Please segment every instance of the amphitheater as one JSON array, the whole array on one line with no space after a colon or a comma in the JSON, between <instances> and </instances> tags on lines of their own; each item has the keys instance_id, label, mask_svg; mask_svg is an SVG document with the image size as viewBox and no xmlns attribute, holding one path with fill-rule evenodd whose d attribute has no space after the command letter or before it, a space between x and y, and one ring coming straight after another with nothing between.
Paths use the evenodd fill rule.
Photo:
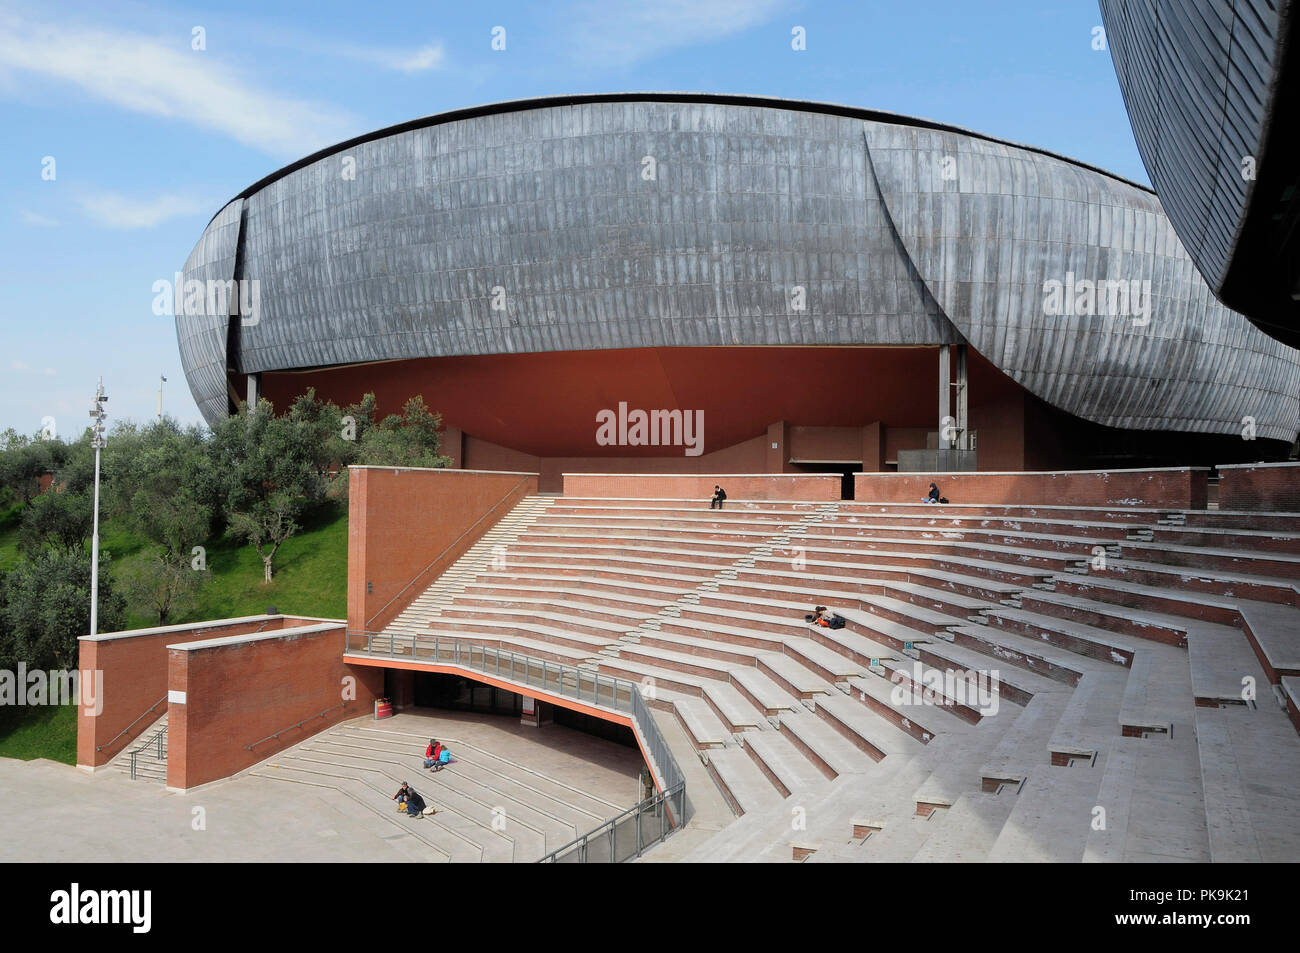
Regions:
<instances>
[{"instance_id":1,"label":"amphitheater","mask_svg":"<svg viewBox=\"0 0 1300 953\"><path fill-rule=\"evenodd\" d=\"M536 493L536 475L361 468L353 474L351 581L374 570L355 556L371 531L390 541L385 566L401 547L385 516L427 529L431 501L478 527L431 568L400 589L381 624L339 620L299 620L269 616L101 635L93 644L112 684L115 651L144 646L165 662L169 707L159 720L142 719L108 764L157 789L266 793L266 787L315 798L400 848L408 859L443 861L843 862L908 861L1293 861L1300 853L1300 725L1300 512L1135 505L948 504L764 498L829 477L729 477L740 489L721 511L671 492L687 477L642 477L643 497L580 493L603 478L582 475L565 495ZM396 718L379 720L364 706L311 717L342 665L380 678L368 696L402 698L401 673L435 671L633 728L632 748L557 724L523 727L518 719L402 704ZM457 487L521 478L522 489L481 514L452 502ZM410 777L438 811L420 822L394 816L389 794ZM420 753L431 734L451 745L458 762L436 775L422 775ZM202 657L219 655L248 682L204 681ZM262 708L284 722L265 747L232 743L258 737ZM808 625L804 614L820 603L847 621L839 630ZM637 781L643 759L658 790L641 801ZM288 663L302 688L283 708ZM293 653L320 639L320 664ZM859 479L911 481L910 475L870 475ZM136 654L130 677L150 676ZM178 682L178 656L189 666L188 682Z\"/></svg>"}]
</instances>

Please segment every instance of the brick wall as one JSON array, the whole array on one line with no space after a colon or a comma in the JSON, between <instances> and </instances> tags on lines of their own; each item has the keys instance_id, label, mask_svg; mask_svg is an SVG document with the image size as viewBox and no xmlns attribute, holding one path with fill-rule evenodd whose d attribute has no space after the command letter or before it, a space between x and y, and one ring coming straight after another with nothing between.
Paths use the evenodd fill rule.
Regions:
<instances>
[{"instance_id":1,"label":"brick wall","mask_svg":"<svg viewBox=\"0 0 1300 953\"><path fill-rule=\"evenodd\" d=\"M1219 467L1218 501L1220 510L1243 510L1300 512L1300 463L1229 465Z\"/></svg>"},{"instance_id":2,"label":"brick wall","mask_svg":"<svg viewBox=\"0 0 1300 953\"><path fill-rule=\"evenodd\" d=\"M1176 468L1172 469L1096 471L855 474L855 499L860 502L920 503L926 495L930 481L938 484L941 494L955 504L1058 505L1100 506L1117 505L1202 509L1206 506L1208 468Z\"/></svg>"},{"instance_id":3,"label":"brick wall","mask_svg":"<svg viewBox=\"0 0 1300 953\"><path fill-rule=\"evenodd\" d=\"M841 479L838 475L724 474L694 475L676 474L577 474L564 474L564 495L576 497L679 499L694 499L706 504L712 495L714 484L720 484L728 495L728 504L748 500L784 500L839 501L841 493Z\"/></svg>"},{"instance_id":4,"label":"brick wall","mask_svg":"<svg viewBox=\"0 0 1300 953\"><path fill-rule=\"evenodd\" d=\"M239 639L206 640L168 649L168 690L173 699L169 705L167 786L183 790L234 774L334 724L373 711L373 701L383 693L382 669L347 665L342 660L345 644L345 626L339 622L289 628ZM299 728L290 727L304 719L310 720ZM343 698L347 685L354 698ZM280 731L279 739L262 740Z\"/></svg>"},{"instance_id":5,"label":"brick wall","mask_svg":"<svg viewBox=\"0 0 1300 953\"><path fill-rule=\"evenodd\" d=\"M382 628L524 497L539 491L537 474L441 469L350 467L349 514L348 627L358 630Z\"/></svg>"},{"instance_id":6,"label":"brick wall","mask_svg":"<svg viewBox=\"0 0 1300 953\"><path fill-rule=\"evenodd\" d=\"M96 716L83 707L78 709L77 764L86 767L101 767L122 751L167 710L165 702L144 718L139 717L166 695L168 676L168 645L254 632L259 629L276 630L285 625L285 616L259 616L162 627L82 637L79 643L79 669L83 672L102 672L103 684L100 713Z\"/></svg>"}]
</instances>

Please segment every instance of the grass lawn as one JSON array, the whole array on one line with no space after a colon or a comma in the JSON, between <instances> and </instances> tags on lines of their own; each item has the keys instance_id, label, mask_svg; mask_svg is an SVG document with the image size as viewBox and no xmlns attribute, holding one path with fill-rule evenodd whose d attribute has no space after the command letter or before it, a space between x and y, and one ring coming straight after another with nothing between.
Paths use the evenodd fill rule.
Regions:
<instances>
[{"instance_id":1,"label":"grass lawn","mask_svg":"<svg viewBox=\"0 0 1300 953\"><path fill-rule=\"evenodd\" d=\"M271 605L281 613L333 618L346 617L347 547L347 513L344 507L331 506L303 521L303 528L280 548L275 560L273 582L265 584L261 559L252 547L225 537L206 543L207 563L212 579L201 591L193 608L168 620L169 624L261 614ZM29 759L42 757L75 765L76 733L75 706L53 708L0 708L0 757ZM146 541L120 524L110 520L101 527L101 547L111 553L114 567L149 557ZM18 561L18 514L13 510L0 514L0 569L9 569ZM129 608L126 625L128 629L156 626L157 616Z\"/></svg>"},{"instance_id":2,"label":"grass lawn","mask_svg":"<svg viewBox=\"0 0 1300 953\"><path fill-rule=\"evenodd\" d=\"M0 757L28 760L42 758L74 765L76 761L77 727L77 709L74 704L31 708L23 707L0 707Z\"/></svg>"}]
</instances>

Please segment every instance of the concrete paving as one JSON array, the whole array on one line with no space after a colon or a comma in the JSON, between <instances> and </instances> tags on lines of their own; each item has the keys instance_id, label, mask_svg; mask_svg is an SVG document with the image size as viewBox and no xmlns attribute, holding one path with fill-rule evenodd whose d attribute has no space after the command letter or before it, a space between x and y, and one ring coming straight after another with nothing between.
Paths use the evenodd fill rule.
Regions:
<instances>
[{"instance_id":1,"label":"concrete paving","mask_svg":"<svg viewBox=\"0 0 1300 953\"><path fill-rule=\"evenodd\" d=\"M182 794L105 769L92 774L50 761L0 760L0 862L406 862L438 859L411 831L421 823L398 815L387 793L374 795L377 811L329 788L291 784L252 773L297 748L276 756L242 774ZM409 780L426 799L441 809L441 776L422 771L422 753L429 737L465 743L604 802L598 809L609 817L637 802L641 759L637 750L560 726L523 727L513 718L424 710L376 722L369 716L346 723L346 727L377 727L411 737ZM325 735L318 735L297 747L312 746ZM452 765L445 781L456 775Z\"/></svg>"}]
</instances>

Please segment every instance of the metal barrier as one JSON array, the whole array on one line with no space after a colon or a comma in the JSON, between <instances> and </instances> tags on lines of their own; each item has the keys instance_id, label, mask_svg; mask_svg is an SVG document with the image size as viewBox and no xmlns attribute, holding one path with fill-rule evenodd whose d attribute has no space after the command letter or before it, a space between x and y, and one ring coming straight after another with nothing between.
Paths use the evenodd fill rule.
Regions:
<instances>
[{"instance_id":1,"label":"metal barrier","mask_svg":"<svg viewBox=\"0 0 1300 953\"><path fill-rule=\"evenodd\" d=\"M661 840L686 823L685 779L636 683L466 640L434 636L405 635L349 630L345 652L453 666L521 684L550 694L629 715L659 792L543 858L538 863L620 862L641 854L645 848Z\"/></svg>"},{"instance_id":2,"label":"metal barrier","mask_svg":"<svg viewBox=\"0 0 1300 953\"><path fill-rule=\"evenodd\" d=\"M168 700L168 695L164 695L162 698L134 720L125 728L107 742L96 747L97 752L111 746L120 738L127 733L140 721Z\"/></svg>"},{"instance_id":3,"label":"metal barrier","mask_svg":"<svg viewBox=\"0 0 1300 953\"><path fill-rule=\"evenodd\" d=\"M166 750L165 744L168 726L163 726L158 732L139 747L130 752L130 778L134 780L137 776L137 757L152 745L156 747L155 757L160 761L164 761Z\"/></svg>"}]
</instances>

